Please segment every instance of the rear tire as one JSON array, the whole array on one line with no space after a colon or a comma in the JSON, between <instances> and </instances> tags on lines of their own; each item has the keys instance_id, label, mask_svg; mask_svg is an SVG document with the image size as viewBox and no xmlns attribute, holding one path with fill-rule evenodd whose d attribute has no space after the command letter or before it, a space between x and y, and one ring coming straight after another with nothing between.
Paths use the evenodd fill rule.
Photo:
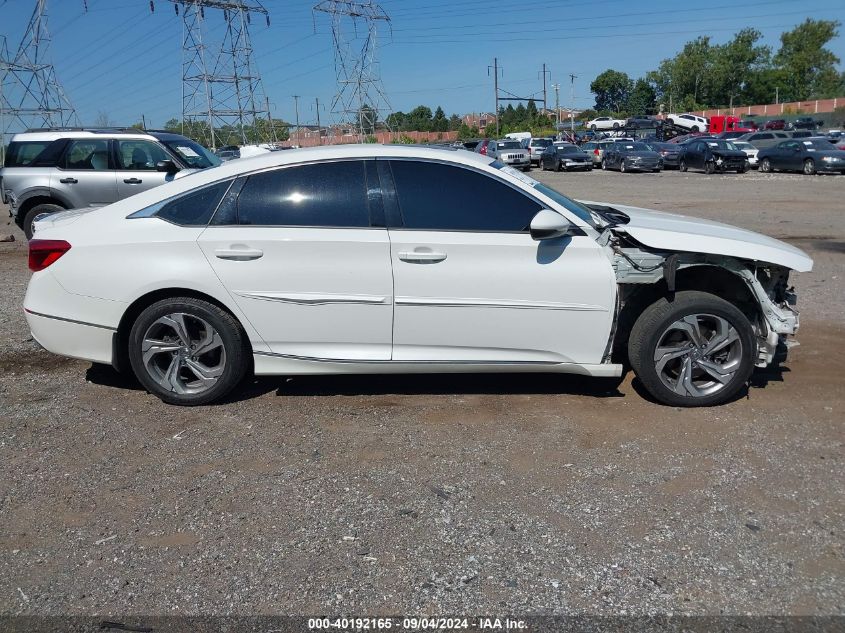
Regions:
<instances>
[{"instance_id":1,"label":"rear tire","mask_svg":"<svg viewBox=\"0 0 845 633\"><path fill-rule=\"evenodd\" d=\"M704 168L704 172L709 175L713 174L715 171L715 164L711 161L705 161Z\"/></svg>"},{"instance_id":2,"label":"rear tire","mask_svg":"<svg viewBox=\"0 0 845 633\"><path fill-rule=\"evenodd\" d=\"M66 210L61 205L45 203L44 204L37 205L28 211L24 217L21 229L22 228L28 240L31 240L33 236L33 223L36 216L43 214L52 214Z\"/></svg>"},{"instance_id":3,"label":"rear tire","mask_svg":"<svg viewBox=\"0 0 845 633\"><path fill-rule=\"evenodd\" d=\"M759 171L765 173L772 173L772 167L769 158L763 158L759 164Z\"/></svg>"},{"instance_id":4,"label":"rear tire","mask_svg":"<svg viewBox=\"0 0 845 633\"><path fill-rule=\"evenodd\" d=\"M756 348L752 327L747 318L736 306L712 294L696 291L680 291L669 297L661 298L650 306L640 315L631 331L628 346L629 361L635 373L649 394L663 404L687 407L710 406L724 403L733 398L747 382L753 370Z\"/></svg>"},{"instance_id":5,"label":"rear tire","mask_svg":"<svg viewBox=\"0 0 845 633\"><path fill-rule=\"evenodd\" d=\"M192 406L208 404L225 396L243 379L249 364L249 348L244 332L232 315L212 303L192 297L176 297L161 300L144 309L132 325L129 336L128 349L130 363L137 378L147 390L169 404Z\"/></svg>"}]
</instances>

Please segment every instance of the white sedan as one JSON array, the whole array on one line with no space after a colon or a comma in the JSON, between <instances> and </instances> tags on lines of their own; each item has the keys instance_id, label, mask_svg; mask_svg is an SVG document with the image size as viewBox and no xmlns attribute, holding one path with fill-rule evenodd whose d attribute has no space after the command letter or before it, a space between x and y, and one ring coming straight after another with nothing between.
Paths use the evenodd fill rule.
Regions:
<instances>
[{"instance_id":1,"label":"white sedan","mask_svg":"<svg viewBox=\"0 0 845 633\"><path fill-rule=\"evenodd\" d=\"M253 370L255 374L409 373L430 372L558 372L618 378L628 362L655 399L676 406L712 405L731 399L744 387L754 367L770 364L784 338L797 330L798 319L788 281L790 270L809 271L813 262L801 250L762 235L711 222L618 205L576 202L508 166L474 153L404 146L355 145L274 153L231 162L177 180L106 207L65 211L37 220L28 260L33 273L23 305L34 338L49 351L133 372L149 392L172 404L195 405L219 400Z\"/></svg>"},{"instance_id":2,"label":"white sedan","mask_svg":"<svg viewBox=\"0 0 845 633\"><path fill-rule=\"evenodd\" d=\"M589 121L586 123L586 127L592 131L624 128L626 125L626 119L617 119L607 116L602 116Z\"/></svg>"}]
</instances>

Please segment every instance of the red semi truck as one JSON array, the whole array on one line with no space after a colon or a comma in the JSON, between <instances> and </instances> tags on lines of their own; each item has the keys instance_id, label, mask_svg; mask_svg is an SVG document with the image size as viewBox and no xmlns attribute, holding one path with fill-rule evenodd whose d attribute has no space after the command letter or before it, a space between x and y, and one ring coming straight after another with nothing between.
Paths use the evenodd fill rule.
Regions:
<instances>
[{"instance_id":1,"label":"red semi truck","mask_svg":"<svg viewBox=\"0 0 845 633\"><path fill-rule=\"evenodd\" d=\"M717 115L709 117L709 133L715 135L726 131L741 132L752 132L756 130L756 125L753 127L748 126L747 122L741 121L739 117L728 115Z\"/></svg>"}]
</instances>

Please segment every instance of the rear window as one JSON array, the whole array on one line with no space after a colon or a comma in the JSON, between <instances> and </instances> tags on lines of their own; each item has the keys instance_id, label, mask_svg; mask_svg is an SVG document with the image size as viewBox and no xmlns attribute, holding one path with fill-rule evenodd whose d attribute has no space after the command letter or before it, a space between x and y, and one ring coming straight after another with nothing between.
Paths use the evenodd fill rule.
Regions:
<instances>
[{"instance_id":1,"label":"rear window","mask_svg":"<svg viewBox=\"0 0 845 633\"><path fill-rule=\"evenodd\" d=\"M25 141L11 142L8 148L4 164L5 167L18 167L29 166L35 159L52 141L43 140L45 141Z\"/></svg>"},{"instance_id":2,"label":"rear window","mask_svg":"<svg viewBox=\"0 0 845 633\"><path fill-rule=\"evenodd\" d=\"M169 222L182 226L204 226L208 224L221 199L233 181L226 180L189 191L136 212L128 216L128 218L137 218L158 217Z\"/></svg>"}]
</instances>

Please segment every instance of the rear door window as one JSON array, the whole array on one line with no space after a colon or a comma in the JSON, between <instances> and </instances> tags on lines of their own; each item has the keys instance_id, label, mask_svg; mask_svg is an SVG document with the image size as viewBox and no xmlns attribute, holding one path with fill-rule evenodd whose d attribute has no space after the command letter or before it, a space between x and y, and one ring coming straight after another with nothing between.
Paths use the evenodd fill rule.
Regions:
<instances>
[{"instance_id":1,"label":"rear door window","mask_svg":"<svg viewBox=\"0 0 845 633\"><path fill-rule=\"evenodd\" d=\"M364 161L355 160L311 164L278 169L251 175L241 191L237 202L239 225L353 228L369 227L370 223Z\"/></svg>"},{"instance_id":2,"label":"rear door window","mask_svg":"<svg viewBox=\"0 0 845 633\"><path fill-rule=\"evenodd\" d=\"M60 167L67 170L84 170L103 171L109 169L109 141L104 139L78 139L70 142Z\"/></svg>"}]
</instances>

